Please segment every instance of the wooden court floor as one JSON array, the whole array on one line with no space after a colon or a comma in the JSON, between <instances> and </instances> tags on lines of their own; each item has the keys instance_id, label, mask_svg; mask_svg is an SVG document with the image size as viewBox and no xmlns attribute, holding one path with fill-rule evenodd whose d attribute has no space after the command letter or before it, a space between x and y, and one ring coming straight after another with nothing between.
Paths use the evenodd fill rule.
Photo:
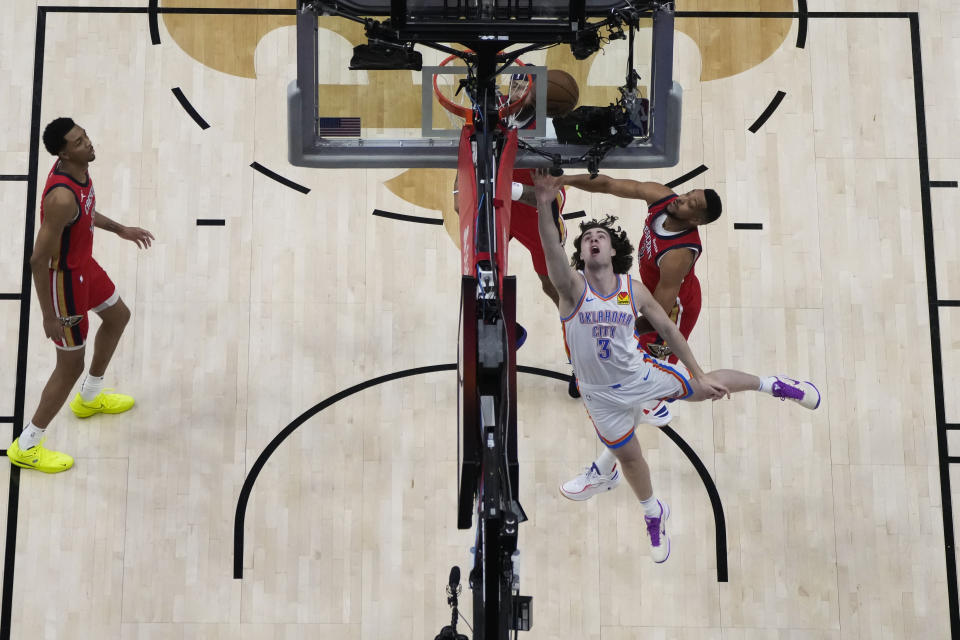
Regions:
<instances>
[{"instance_id":1,"label":"wooden court floor","mask_svg":"<svg viewBox=\"0 0 960 640\"><path fill-rule=\"evenodd\" d=\"M94 250L134 314L107 375L107 383L138 399L131 413L79 421L65 408L51 426L48 444L76 456L74 469L54 477L0 466L0 539L4 560L0 638L420 640L433 637L449 619L443 588L451 565L469 566L473 532L456 530L456 381L459 252L447 227L373 217L374 208L438 220L448 217L450 171L306 170L286 164L286 85L295 75L295 38L289 14L159 16L153 30L143 0L64 2L39 10L36 0L10 0L0 16L0 199L6 231L0 236L0 420L9 435L31 416L53 362L25 266L38 220L36 195L53 160L37 144L38 129L54 117L69 114L88 130L99 153L91 170L103 214L153 231L158 242L147 252L100 232ZM662 567L650 562L639 506L627 486L582 504L566 501L556 488L598 453L598 442L582 407L555 378L519 373L521 500L530 520L521 527L521 592L533 596L533 640L948 638L960 634L953 535L960 454L960 228L959 224L960 10L949 0L707 0L678 4L681 11L799 11L795 18L682 16L677 28L675 77L684 88L681 163L670 169L612 174L666 182L706 166L678 189L712 186L724 196L725 215L704 231L705 255L698 263L705 308L690 341L702 365L793 375L817 381L825 397L817 413L754 395L678 408L672 429L693 451L716 485L725 521L725 551L718 560L715 511L699 474L673 438L650 427L639 429L658 494L672 505L672 556ZM517 360L527 367L568 374L555 310L542 294L524 248L513 246L511 266L518 279L518 319L531 333ZM366 86L345 71L353 35L330 25L328 78L376 127L407 126L404 77ZM593 100L620 82L623 56L597 56L577 67L558 52L547 62L571 70ZM636 203L571 191L568 210L617 214L636 239L645 213ZM235 579L236 515L245 480L271 440L301 421L270 457L249 492ZM211 2L159 2L161 7L291 8L286 0ZM255 162L310 190L297 191L251 168ZM173 95L177 87L210 127L201 129ZM759 129L750 130L780 91L784 96ZM197 219L222 219L224 226L198 226ZM734 229L734 223L760 223L763 229Z\"/></svg>"}]
</instances>

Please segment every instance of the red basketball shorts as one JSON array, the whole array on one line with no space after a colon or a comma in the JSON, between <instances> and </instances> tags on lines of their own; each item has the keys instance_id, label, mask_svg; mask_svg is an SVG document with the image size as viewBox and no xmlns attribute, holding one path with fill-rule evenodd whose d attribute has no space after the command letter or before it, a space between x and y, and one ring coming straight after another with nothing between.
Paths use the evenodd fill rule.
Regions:
<instances>
[{"instance_id":1,"label":"red basketball shorts","mask_svg":"<svg viewBox=\"0 0 960 640\"><path fill-rule=\"evenodd\" d=\"M79 269L67 270L49 270L51 290L54 311L64 324L64 339L54 341L56 347L65 350L75 350L84 347L89 328L88 311L99 312L115 304L119 298L116 287L107 274L93 258Z\"/></svg>"}]
</instances>

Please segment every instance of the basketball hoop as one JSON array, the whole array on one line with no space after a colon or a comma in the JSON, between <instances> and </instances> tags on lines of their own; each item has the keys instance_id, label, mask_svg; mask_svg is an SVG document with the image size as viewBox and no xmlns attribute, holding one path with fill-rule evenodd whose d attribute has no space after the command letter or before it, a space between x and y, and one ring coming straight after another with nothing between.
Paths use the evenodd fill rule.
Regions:
<instances>
[{"instance_id":1,"label":"basketball hoop","mask_svg":"<svg viewBox=\"0 0 960 640\"><path fill-rule=\"evenodd\" d=\"M460 89L459 83L454 75L442 74L436 74L433 78L433 87L438 100L450 116L452 124L459 128L466 124L472 124L473 110L473 105L467 92ZM499 117L503 119L519 111L530 94L534 87L534 76L527 73L525 86L514 91L512 79L508 79L506 96L499 89L497 97ZM452 61L460 57L456 55L450 55L438 64L445 67ZM518 66L526 66L519 58L514 64Z\"/></svg>"}]
</instances>

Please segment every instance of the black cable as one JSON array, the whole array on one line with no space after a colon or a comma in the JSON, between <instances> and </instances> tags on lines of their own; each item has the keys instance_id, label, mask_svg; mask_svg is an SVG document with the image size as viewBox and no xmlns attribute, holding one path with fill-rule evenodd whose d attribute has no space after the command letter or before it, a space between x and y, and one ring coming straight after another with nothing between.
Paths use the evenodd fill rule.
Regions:
<instances>
[{"instance_id":1,"label":"black cable","mask_svg":"<svg viewBox=\"0 0 960 640\"><path fill-rule=\"evenodd\" d=\"M518 50L507 52L503 55L504 62L502 66L496 70L494 75L500 75L503 71L506 68L516 61L520 56L527 52L545 50L559 45L561 43L551 43L549 44L535 44L524 47Z\"/></svg>"},{"instance_id":2,"label":"black cable","mask_svg":"<svg viewBox=\"0 0 960 640\"><path fill-rule=\"evenodd\" d=\"M463 622L467 627L472 634L474 632L473 631L472 627L466 619L462 612L458 608L458 613Z\"/></svg>"}]
</instances>

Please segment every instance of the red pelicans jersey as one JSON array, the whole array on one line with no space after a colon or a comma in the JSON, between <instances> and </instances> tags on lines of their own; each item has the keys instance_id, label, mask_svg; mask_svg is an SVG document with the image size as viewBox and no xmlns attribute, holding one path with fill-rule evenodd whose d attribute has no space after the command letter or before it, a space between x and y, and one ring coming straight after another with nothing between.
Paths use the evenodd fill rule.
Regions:
<instances>
[{"instance_id":1,"label":"red pelicans jersey","mask_svg":"<svg viewBox=\"0 0 960 640\"><path fill-rule=\"evenodd\" d=\"M515 238L529 250L536 273L542 276L547 276L546 260L539 232L538 215L537 208L514 200L511 205L511 217L509 234L511 238ZM565 243L566 235L566 230L562 214L565 198L565 192L562 188L556 199L556 205L553 209L554 221L558 231L561 244ZM512 182L528 185L533 185L533 169L518 169L513 172Z\"/></svg>"},{"instance_id":2,"label":"red pelicans jersey","mask_svg":"<svg viewBox=\"0 0 960 640\"><path fill-rule=\"evenodd\" d=\"M538 216L538 212L537 207L528 205L519 201L514 201L511 206L512 210L517 212L524 217L525 220L534 220L533 227L536 238L536 244L540 243L539 235ZM562 245L566 240L566 229L562 217L558 214L562 213L564 207L566 194L565 187L561 187L556 199L558 209L555 213L557 226L560 233L560 239ZM515 169L512 178L514 182L529 186L533 186L533 180L535 169L529 168L525 169ZM512 237L518 237L516 233Z\"/></svg>"},{"instance_id":3,"label":"red pelicans jersey","mask_svg":"<svg viewBox=\"0 0 960 640\"><path fill-rule=\"evenodd\" d=\"M663 223L668 218L664 208L678 196L674 194L649 206L649 214L645 222L642 239L638 253L638 263L641 280L651 292L655 290L660 278L659 262L666 252L674 249L683 248L691 249L696 254L695 262L702 252L702 247L698 229L694 227L685 231L675 232L664 230ZM689 297L686 293L696 290L699 296L700 286L695 273L695 263L682 283L678 296L682 299Z\"/></svg>"},{"instance_id":4,"label":"red pelicans jersey","mask_svg":"<svg viewBox=\"0 0 960 640\"><path fill-rule=\"evenodd\" d=\"M70 223L65 227L61 236L58 254L50 260L49 268L62 271L76 269L85 265L92 257L92 251L94 228L95 196L92 180L87 172L85 183L80 183L60 168L60 161L57 160L48 175L41 201L41 224L44 218L44 207L43 200L53 189L62 188L70 190L76 202L77 210Z\"/></svg>"},{"instance_id":5,"label":"red pelicans jersey","mask_svg":"<svg viewBox=\"0 0 960 640\"><path fill-rule=\"evenodd\" d=\"M670 202L677 198L675 194L649 205L649 214L645 222L642 239L638 251L638 262L641 281L651 292L655 291L660 279L659 262L668 251L680 249L689 249L695 252L694 264L682 282L673 308L668 311L668 316L678 327L684 338L688 338L695 324L701 309L701 287L695 272L695 265L703 251L697 226L685 231L675 232L667 231L663 226L668 217L664 209ZM670 362L677 362L676 357L670 354L669 350L663 350L662 339L654 332L640 335L640 346L658 358L669 358Z\"/></svg>"}]
</instances>

